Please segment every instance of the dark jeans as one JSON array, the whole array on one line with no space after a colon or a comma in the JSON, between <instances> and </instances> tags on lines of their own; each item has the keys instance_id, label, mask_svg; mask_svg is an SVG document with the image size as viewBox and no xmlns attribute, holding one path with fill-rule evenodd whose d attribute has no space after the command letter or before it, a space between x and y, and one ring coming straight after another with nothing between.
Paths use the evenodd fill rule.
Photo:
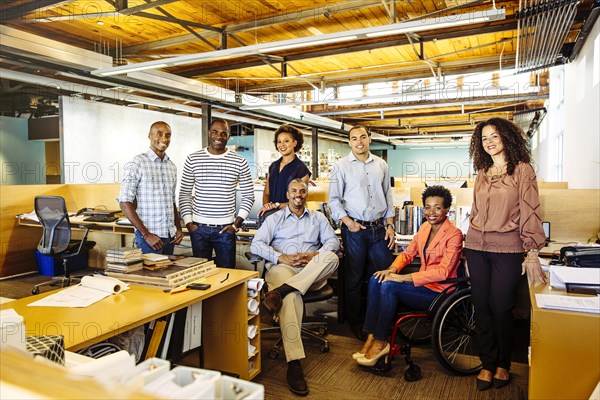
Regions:
<instances>
[{"instance_id":1,"label":"dark jeans","mask_svg":"<svg viewBox=\"0 0 600 400\"><path fill-rule=\"evenodd\" d=\"M368 279L376 271L388 268L393 261L393 256L391 250L387 247L387 243L385 239L385 230L384 226L368 227L357 232L350 232L346 226L342 225L341 232L344 245L344 274L345 286L344 290L345 296L345 311L348 322L353 325L358 324L362 322L361 302L361 287L364 280Z\"/></svg>"},{"instance_id":2,"label":"dark jeans","mask_svg":"<svg viewBox=\"0 0 600 400\"><path fill-rule=\"evenodd\" d=\"M227 225L210 226L194 223L199 228L195 231L190 233L191 242L194 256L203 258L212 259L213 249L215 253L214 261L217 267L231 268L235 268L236 262L235 252L236 250L236 236L230 232L218 233Z\"/></svg>"},{"instance_id":3,"label":"dark jeans","mask_svg":"<svg viewBox=\"0 0 600 400\"><path fill-rule=\"evenodd\" d=\"M136 247L141 249L143 254L150 253L163 254L168 255L172 255L174 250L174 244L170 243L173 238L160 238L163 242L163 247L159 250L155 250L145 241L140 232L136 230L135 232L134 241Z\"/></svg>"},{"instance_id":4,"label":"dark jeans","mask_svg":"<svg viewBox=\"0 0 600 400\"><path fill-rule=\"evenodd\" d=\"M423 286L415 287L411 282L396 282L390 281L379 283L377 277L371 277L368 288L367 309L363 328L364 332L373 333L375 339L382 340L387 340L389 331L395 316L398 303L401 303L409 309L419 311L428 309L431 303L439 293L431 290Z\"/></svg>"},{"instance_id":5,"label":"dark jeans","mask_svg":"<svg viewBox=\"0 0 600 400\"><path fill-rule=\"evenodd\" d=\"M475 332L475 337L484 369L488 370L494 373L497 367L510 369L511 361L512 342L514 331L514 323L512 310L515 305L517 288L521 277L522 264L524 257L524 253L496 253L465 249L464 251L467 259L472 289L472 301L474 306L476 327Z\"/></svg>"}]
</instances>

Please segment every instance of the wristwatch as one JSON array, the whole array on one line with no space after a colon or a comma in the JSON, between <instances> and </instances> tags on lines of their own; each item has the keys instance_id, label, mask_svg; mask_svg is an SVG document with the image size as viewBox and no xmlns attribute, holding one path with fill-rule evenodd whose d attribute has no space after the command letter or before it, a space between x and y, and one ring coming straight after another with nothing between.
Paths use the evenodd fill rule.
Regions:
<instances>
[{"instance_id":1,"label":"wristwatch","mask_svg":"<svg viewBox=\"0 0 600 400\"><path fill-rule=\"evenodd\" d=\"M236 223L232 223L231 225L236 233L241 229L239 228L234 224Z\"/></svg>"},{"instance_id":2,"label":"wristwatch","mask_svg":"<svg viewBox=\"0 0 600 400\"><path fill-rule=\"evenodd\" d=\"M393 231L395 231L394 226L393 224L388 224L390 223L386 224L386 229L389 227L391 227Z\"/></svg>"},{"instance_id":3,"label":"wristwatch","mask_svg":"<svg viewBox=\"0 0 600 400\"><path fill-rule=\"evenodd\" d=\"M280 202L277 202L273 203L278 210L280 207Z\"/></svg>"}]
</instances>

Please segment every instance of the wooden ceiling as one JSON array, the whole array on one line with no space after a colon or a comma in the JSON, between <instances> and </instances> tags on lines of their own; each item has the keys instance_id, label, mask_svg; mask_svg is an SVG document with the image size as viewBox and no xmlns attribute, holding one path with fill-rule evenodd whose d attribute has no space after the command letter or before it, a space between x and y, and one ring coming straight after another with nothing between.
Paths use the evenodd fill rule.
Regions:
<instances>
[{"instance_id":1,"label":"wooden ceiling","mask_svg":"<svg viewBox=\"0 0 600 400\"><path fill-rule=\"evenodd\" d=\"M371 0L333 1L313 0L309 1L131 0L61 1L3 0L0 21L4 25L82 48L114 56L114 65L164 59L181 55L202 53L380 26L398 22L451 18L455 14L504 8L507 18L497 21L421 31L415 34L403 34L251 55L166 68L166 72L286 104L351 125L358 122L370 125L374 131L393 138L417 134L436 134L472 131L472 124L493 114L512 118L513 113L542 108L548 93L547 74L543 69L530 72L527 80L537 89L506 92L496 90L492 95L431 96L431 92L449 86L462 88L481 74L514 68L517 51L519 1L420 0L394 1ZM568 61L568 51L582 36L594 8L594 0L582 0L560 48L562 57L557 63ZM349 105L330 100L341 99L345 88L354 84L354 97L369 97L373 85L387 83L396 98L375 98L369 104ZM11 69L20 68L8 52L2 51L2 66ZM501 88L504 84L499 75L484 77L492 87ZM420 99L408 95L421 93Z\"/></svg>"}]
</instances>

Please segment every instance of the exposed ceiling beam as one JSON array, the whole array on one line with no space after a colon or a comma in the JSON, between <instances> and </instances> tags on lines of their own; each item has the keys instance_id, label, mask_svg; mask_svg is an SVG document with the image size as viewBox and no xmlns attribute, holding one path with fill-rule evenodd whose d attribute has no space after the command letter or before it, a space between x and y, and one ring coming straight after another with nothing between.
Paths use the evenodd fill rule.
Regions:
<instances>
[{"instance_id":1,"label":"exposed ceiling beam","mask_svg":"<svg viewBox=\"0 0 600 400\"><path fill-rule=\"evenodd\" d=\"M301 11L297 11L255 20L228 25L224 27L224 32L229 33L241 32L288 22L294 22L309 18L327 18L323 16L324 12L336 13L349 11L382 5L380 0L354 0L341 3L335 3L329 6L324 7L322 6ZM149 50L154 50L187 43L198 40L193 35L188 34L178 36L122 48L124 55L129 55ZM209 32L203 36L208 39L217 38L218 34ZM329 7L332 11L326 11Z\"/></svg>"},{"instance_id":2,"label":"exposed ceiling beam","mask_svg":"<svg viewBox=\"0 0 600 400\"><path fill-rule=\"evenodd\" d=\"M120 10L119 13L126 15L134 14L144 10L155 8L161 6L167 5L171 3L179 1L180 0L154 0L156 1L149 2L132 7Z\"/></svg>"},{"instance_id":3,"label":"exposed ceiling beam","mask_svg":"<svg viewBox=\"0 0 600 400\"><path fill-rule=\"evenodd\" d=\"M8 8L6 8L0 11L0 22L4 22L10 20L21 19L30 14L39 12L56 7L58 7L62 5L70 2L71 1L57 0L50 0L42 1L34 0L27 2L21 3Z\"/></svg>"},{"instance_id":4,"label":"exposed ceiling beam","mask_svg":"<svg viewBox=\"0 0 600 400\"><path fill-rule=\"evenodd\" d=\"M285 55L286 62L299 61L314 58L325 57L390 47L407 45L409 42L407 38L403 36L390 39L367 43L363 41L352 44L347 43L339 44L330 44L326 50L305 51L301 53ZM424 42L436 40L441 40L452 39L460 37L475 36L490 33L498 33L517 29L517 21L510 15L506 20L487 23L483 26L472 28L459 27L450 31L446 29L420 33ZM240 69L262 65L261 61L247 58L246 61L238 62L221 63L222 65L178 72L178 75L189 77L202 76L214 73Z\"/></svg>"},{"instance_id":5,"label":"exposed ceiling beam","mask_svg":"<svg viewBox=\"0 0 600 400\"><path fill-rule=\"evenodd\" d=\"M429 78L431 74L428 68L422 65L413 63L407 66L402 66L394 68L386 68L379 71L355 71L337 75L325 76L327 82L327 86L344 83L348 85L382 82L388 82L391 80L406 80L422 78ZM444 71L448 71L453 75L472 73L484 72L492 70L505 69L510 69L514 67L515 56L513 54L504 56L501 64L497 56L491 56L474 58L470 58L468 64L460 60L441 62L438 64ZM257 91L263 91L294 92L305 89L307 85L301 85L301 83L291 79L279 80L275 83L247 86L244 91L251 94ZM210 78L205 78L204 81L210 81ZM313 79L319 77L305 77Z\"/></svg>"},{"instance_id":6,"label":"exposed ceiling beam","mask_svg":"<svg viewBox=\"0 0 600 400\"><path fill-rule=\"evenodd\" d=\"M347 115L372 112L389 111L395 111L423 109L461 106L465 104L471 105L484 104L496 103L507 102L518 102L547 99L549 95L526 94L528 95L518 96L511 95L507 96L485 96L478 98L469 97L463 101L448 102L444 101L422 102L418 104L406 104L398 105L397 103L389 107L361 108L355 109L348 109L341 111L329 111L315 112L316 115L328 116Z\"/></svg>"}]
</instances>

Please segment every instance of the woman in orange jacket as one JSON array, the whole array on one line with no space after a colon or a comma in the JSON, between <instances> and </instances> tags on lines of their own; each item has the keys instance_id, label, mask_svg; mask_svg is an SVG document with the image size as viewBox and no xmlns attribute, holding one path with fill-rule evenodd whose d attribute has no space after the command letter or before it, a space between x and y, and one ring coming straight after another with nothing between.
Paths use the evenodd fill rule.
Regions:
<instances>
[{"instance_id":1,"label":"woman in orange jacket","mask_svg":"<svg viewBox=\"0 0 600 400\"><path fill-rule=\"evenodd\" d=\"M370 279L368 291L367 311L363 329L369 334L361 350L352 355L359 365L374 366L378 359L387 355L390 349L387 339L390 326L396 313L398 302L413 310L426 310L438 294L448 286L439 282L456 276L456 271L461 259L462 243L462 232L448 220L447 216L452 200L451 191L441 186L433 186L426 189L422 195L425 217L428 222L423 224L405 251L398 256L389 268L375 273ZM401 270L418 255L421 260L420 270L416 273L400 275Z\"/></svg>"}]
</instances>

